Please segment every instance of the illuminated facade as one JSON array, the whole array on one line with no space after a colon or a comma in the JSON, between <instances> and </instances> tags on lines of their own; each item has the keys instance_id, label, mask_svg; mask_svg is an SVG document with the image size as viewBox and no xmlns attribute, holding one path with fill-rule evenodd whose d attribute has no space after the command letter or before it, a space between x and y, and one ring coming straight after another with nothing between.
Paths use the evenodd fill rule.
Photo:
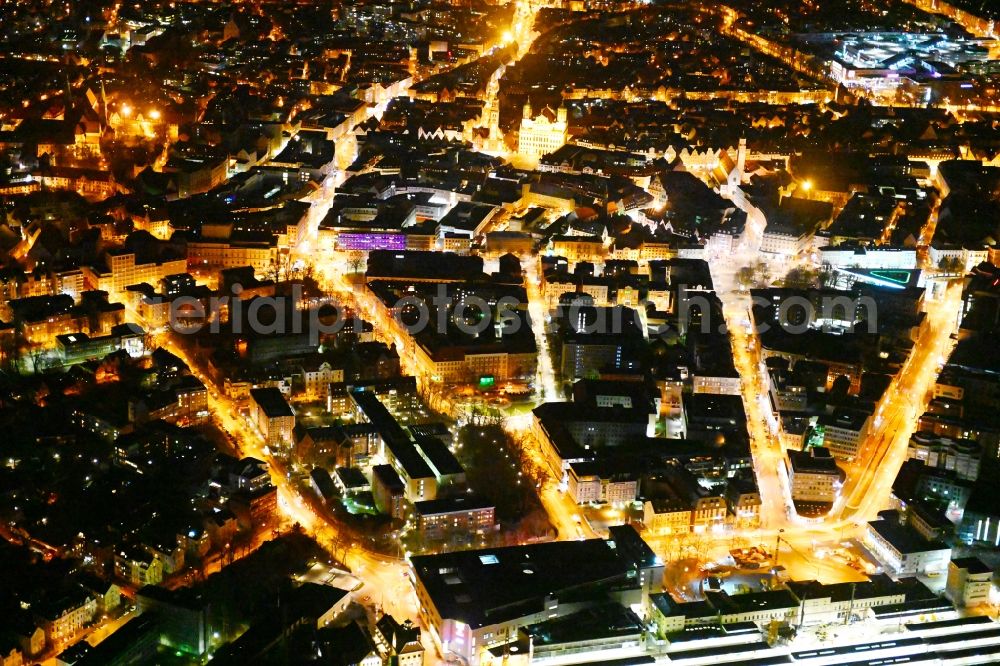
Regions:
<instances>
[{"instance_id":1,"label":"illuminated facade","mask_svg":"<svg viewBox=\"0 0 1000 666\"><path fill-rule=\"evenodd\" d=\"M403 250L407 248L406 235L399 233L374 233L352 232L340 232L336 239L337 248L341 250L356 251L385 250Z\"/></svg>"},{"instance_id":2,"label":"illuminated facade","mask_svg":"<svg viewBox=\"0 0 1000 666\"><path fill-rule=\"evenodd\" d=\"M461 496L453 498L448 498L416 502L414 506L418 528L422 533L437 534L449 530L480 533L493 529L495 525L495 510L493 506L475 499Z\"/></svg>"},{"instance_id":3,"label":"illuminated facade","mask_svg":"<svg viewBox=\"0 0 1000 666\"><path fill-rule=\"evenodd\" d=\"M869 522L863 536L863 543L873 553L889 572L898 576L913 575L946 570L951 557L951 548L942 542L935 540L926 540L910 527L899 523L895 512L883 512L884 516L877 520Z\"/></svg>"},{"instance_id":4,"label":"illuminated facade","mask_svg":"<svg viewBox=\"0 0 1000 666\"><path fill-rule=\"evenodd\" d=\"M812 447L808 452L791 450L787 451L787 469L792 499L797 502L818 503L834 503L845 477L828 451L820 447Z\"/></svg>"},{"instance_id":5,"label":"illuminated facade","mask_svg":"<svg viewBox=\"0 0 1000 666\"><path fill-rule=\"evenodd\" d=\"M553 152L565 144L567 135L567 112L564 107L560 107L553 117L552 111L547 109L537 116L533 117L530 102L524 106L518 138L518 152L521 156L531 159L536 160L549 153Z\"/></svg>"},{"instance_id":6,"label":"illuminated facade","mask_svg":"<svg viewBox=\"0 0 1000 666\"><path fill-rule=\"evenodd\" d=\"M413 580L421 611L422 626L427 627L442 655L471 666L487 663L490 649L507 643L523 628L529 625L569 615L611 600L626 607L647 602L651 586L658 590L663 570L662 563L639 538L631 526L610 528L611 538L556 542L482 550L471 550L412 557Z\"/></svg>"},{"instance_id":7,"label":"illuminated facade","mask_svg":"<svg viewBox=\"0 0 1000 666\"><path fill-rule=\"evenodd\" d=\"M961 72L971 64L985 62L989 59L989 50L976 41L950 37L942 34L906 33L856 33L845 35L822 34L808 37L824 49L836 44L837 48L830 59L828 74L834 81L848 88L862 89L876 95L893 95L900 90L918 91L925 103L934 97L949 96L955 101L955 93L974 86Z\"/></svg>"},{"instance_id":8,"label":"illuminated facade","mask_svg":"<svg viewBox=\"0 0 1000 666\"><path fill-rule=\"evenodd\" d=\"M42 629L48 642L52 644L60 645L73 638L87 625L92 622L97 612L97 600L81 590L73 596L67 597L61 604L40 611Z\"/></svg>"},{"instance_id":9,"label":"illuminated facade","mask_svg":"<svg viewBox=\"0 0 1000 666\"><path fill-rule=\"evenodd\" d=\"M656 534L678 534L690 532L691 512L690 507L681 502L669 499L645 500L643 507L643 523L647 529Z\"/></svg>"},{"instance_id":10,"label":"illuminated facade","mask_svg":"<svg viewBox=\"0 0 1000 666\"><path fill-rule=\"evenodd\" d=\"M294 413L279 390L274 388L250 389L250 397L252 402L250 416L254 424L263 436L265 443L270 446L281 445L289 445L293 442L292 433L295 423Z\"/></svg>"},{"instance_id":11,"label":"illuminated facade","mask_svg":"<svg viewBox=\"0 0 1000 666\"><path fill-rule=\"evenodd\" d=\"M223 239L203 239L196 242L189 242L187 246L188 252L188 261L192 268L202 266L218 268L233 268L245 266L252 266L257 274L264 274L274 267L278 254L278 247L276 242L266 243L236 242ZM175 272L183 272L186 268Z\"/></svg>"},{"instance_id":12,"label":"illuminated facade","mask_svg":"<svg viewBox=\"0 0 1000 666\"><path fill-rule=\"evenodd\" d=\"M105 291L111 294L122 294L127 286L141 283L156 284L167 276L187 272L187 260L181 259L159 262L140 263L136 261L135 253L113 253L107 257L107 269L83 267L84 276L89 288Z\"/></svg>"}]
</instances>

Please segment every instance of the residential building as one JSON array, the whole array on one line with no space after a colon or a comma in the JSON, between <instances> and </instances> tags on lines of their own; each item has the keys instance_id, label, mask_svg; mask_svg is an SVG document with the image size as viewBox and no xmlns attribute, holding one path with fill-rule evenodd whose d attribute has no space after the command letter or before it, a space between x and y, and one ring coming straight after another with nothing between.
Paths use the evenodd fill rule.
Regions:
<instances>
[{"instance_id":1,"label":"residential building","mask_svg":"<svg viewBox=\"0 0 1000 666\"><path fill-rule=\"evenodd\" d=\"M330 362L317 357L308 359L301 364L303 391L309 395L326 398L329 384L344 382L344 372L343 368L332 366Z\"/></svg>"},{"instance_id":2,"label":"residential building","mask_svg":"<svg viewBox=\"0 0 1000 666\"><path fill-rule=\"evenodd\" d=\"M23 653L20 645L15 637L5 634L0 637L0 666L21 666L25 663Z\"/></svg>"},{"instance_id":3,"label":"residential building","mask_svg":"<svg viewBox=\"0 0 1000 666\"><path fill-rule=\"evenodd\" d=\"M726 498L730 515L734 521L736 529L752 529L760 526L760 515L762 502L759 490L754 480L734 478L727 483Z\"/></svg>"},{"instance_id":4,"label":"residential building","mask_svg":"<svg viewBox=\"0 0 1000 666\"><path fill-rule=\"evenodd\" d=\"M602 260L607 252L607 243L599 236L579 236L560 235L551 237L551 246L553 253L557 256L563 256L572 264L584 261ZM564 207L573 205L573 200L560 201L556 198L555 201L537 202L543 205L552 205L559 202ZM532 198L535 200L544 198L535 193ZM543 197L551 200L555 197Z\"/></svg>"},{"instance_id":5,"label":"residential building","mask_svg":"<svg viewBox=\"0 0 1000 666\"><path fill-rule=\"evenodd\" d=\"M643 503L643 523L650 532L656 534L680 534L689 532L691 528L691 509L688 504L676 498L659 498L647 500Z\"/></svg>"},{"instance_id":6,"label":"residential building","mask_svg":"<svg viewBox=\"0 0 1000 666\"><path fill-rule=\"evenodd\" d=\"M20 647L20 652L29 659L40 654L46 645L46 634L40 623L27 612L21 612L11 618L7 618L7 629Z\"/></svg>"},{"instance_id":7,"label":"residential building","mask_svg":"<svg viewBox=\"0 0 1000 666\"><path fill-rule=\"evenodd\" d=\"M274 269L278 255L278 245L273 237L269 240L247 240L223 238L202 238L196 241L189 241L187 245L188 258L187 263L182 270L187 270L187 264L193 269L210 267L223 269L249 266L253 268L257 275L265 275Z\"/></svg>"},{"instance_id":8,"label":"residential building","mask_svg":"<svg viewBox=\"0 0 1000 666\"><path fill-rule=\"evenodd\" d=\"M271 485L270 476L267 464L259 459L248 457L235 463L228 472L227 487L233 492L242 491L252 493L258 492Z\"/></svg>"},{"instance_id":9,"label":"residential building","mask_svg":"<svg viewBox=\"0 0 1000 666\"><path fill-rule=\"evenodd\" d=\"M560 352L559 371L562 377L569 379L578 379L602 372L636 371L641 368L642 351L645 343L637 312L632 309L618 306L612 307L569 307L560 309L559 317L560 323L559 345Z\"/></svg>"},{"instance_id":10,"label":"residential building","mask_svg":"<svg viewBox=\"0 0 1000 666\"><path fill-rule=\"evenodd\" d=\"M396 666L423 666L425 650L421 641L421 629L408 620L401 623L389 614L385 614L376 622L374 635L382 651Z\"/></svg>"},{"instance_id":11,"label":"residential building","mask_svg":"<svg viewBox=\"0 0 1000 666\"><path fill-rule=\"evenodd\" d=\"M340 494L346 497L361 492L367 492L371 490L371 483L360 469L356 467L339 467L334 470L332 477L333 483Z\"/></svg>"},{"instance_id":12,"label":"residential building","mask_svg":"<svg viewBox=\"0 0 1000 666\"><path fill-rule=\"evenodd\" d=\"M164 563L160 557L138 546L127 546L115 553L115 568L117 575L126 580L136 587L141 587L147 585L157 585L163 580L164 572Z\"/></svg>"},{"instance_id":13,"label":"residential building","mask_svg":"<svg viewBox=\"0 0 1000 666\"><path fill-rule=\"evenodd\" d=\"M372 475L371 484L373 496L376 506L382 513L387 514L395 518L403 519L406 515L405 486L391 465L374 465L371 471Z\"/></svg>"},{"instance_id":14,"label":"residential building","mask_svg":"<svg viewBox=\"0 0 1000 666\"><path fill-rule=\"evenodd\" d=\"M354 411L359 421L371 423L378 431L380 439L379 453L394 470L404 489L406 499L412 502L430 500L436 498L438 487L438 477L425 455L423 447L419 447L403 429L374 392L368 391L354 391L349 395L354 404ZM445 453L428 443L428 449L439 462L446 475L459 474L455 467L459 467L445 447Z\"/></svg>"},{"instance_id":15,"label":"residential building","mask_svg":"<svg viewBox=\"0 0 1000 666\"><path fill-rule=\"evenodd\" d=\"M727 517L727 505L724 497L712 493L694 498L691 510L691 528L695 532L718 529L724 525Z\"/></svg>"},{"instance_id":16,"label":"residential building","mask_svg":"<svg viewBox=\"0 0 1000 666\"><path fill-rule=\"evenodd\" d=\"M93 621L98 607L97 600L80 586L72 585L32 609L45 634L46 642L50 645L62 645L75 638L82 629Z\"/></svg>"},{"instance_id":17,"label":"residential building","mask_svg":"<svg viewBox=\"0 0 1000 666\"><path fill-rule=\"evenodd\" d=\"M496 527L494 506L484 499L473 495L456 495L458 496L414 502L417 530L432 535L445 533L450 530L459 530L465 533L481 534L492 530Z\"/></svg>"},{"instance_id":18,"label":"residential building","mask_svg":"<svg viewBox=\"0 0 1000 666\"><path fill-rule=\"evenodd\" d=\"M134 252L108 252L103 266L83 266L84 281L88 288L107 292L113 295L122 295L128 286L143 283L155 285L168 276L187 272L187 260L182 258L159 261L139 262Z\"/></svg>"},{"instance_id":19,"label":"residential building","mask_svg":"<svg viewBox=\"0 0 1000 666\"><path fill-rule=\"evenodd\" d=\"M311 488L321 498L326 502L331 502L335 500L338 495L338 489L328 471L321 467L316 467L311 470L309 475Z\"/></svg>"},{"instance_id":20,"label":"residential building","mask_svg":"<svg viewBox=\"0 0 1000 666\"><path fill-rule=\"evenodd\" d=\"M592 503L601 503L620 504L635 501L638 491L638 475L622 466L602 464L598 461L580 461L570 463L568 473L568 492L577 504Z\"/></svg>"},{"instance_id":21,"label":"residential building","mask_svg":"<svg viewBox=\"0 0 1000 666\"><path fill-rule=\"evenodd\" d=\"M379 276L377 280L369 280L364 295L375 309L378 321L384 323L395 338L404 342L400 354L409 356L415 364L418 373L435 382L450 383L471 383L487 378L497 381L526 378L534 375L537 363L537 352L529 321L523 309L504 302L504 296L511 296L517 304L526 302L523 287L510 287L502 285L480 285L468 287L449 284L445 288L449 297L444 303L438 300L432 285L419 285L419 290L402 288L397 284L386 284L382 275L401 274L400 281L414 282L413 274L420 281L455 281L470 268L459 263L455 274L441 275L424 267L421 262L414 258L397 266L381 259L375 267L369 261L369 276ZM490 309L483 321L491 324L474 335L449 335L433 326L421 326L416 329L402 323L423 312L446 321L457 314L459 303L464 307L469 299L480 296ZM458 256L450 253L426 253L453 258ZM445 267L455 263L453 259L441 261ZM481 263L472 264L481 270Z\"/></svg>"},{"instance_id":22,"label":"residential building","mask_svg":"<svg viewBox=\"0 0 1000 666\"><path fill-rule=\"evenodd\" d=\"M294 413L279 389L275 388L259 388L250 390L251 403L250 408L250 419L263 436L266 446L290 446L293 441L292 435L295 424Z\"/></svg>"}]
</instances>

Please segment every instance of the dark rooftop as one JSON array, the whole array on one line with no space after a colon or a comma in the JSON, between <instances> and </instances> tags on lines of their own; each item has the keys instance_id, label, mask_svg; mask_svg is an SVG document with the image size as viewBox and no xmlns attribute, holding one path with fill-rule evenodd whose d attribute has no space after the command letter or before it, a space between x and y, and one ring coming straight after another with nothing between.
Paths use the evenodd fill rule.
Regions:
<instances>
[{"instance_id":1,"label":"dark rooftop","mask_svg":"<svg viewBox=\"0 0 1000 666\"><path fill-rule=\"evenodd\" d=\"M454 497L440 498L432 500L414 502L414 508L418 514L424 516L448 513L470 511L493 507L492 503L484 498L474 495L459 495Z\"/></svg>"},{"instance_id":2,"label":"dark rooftop","mask_svg":"<svg viewBox=\"0 0 1000 666\"><path fill-rule=\"evenodd\" d=\"M416 447L438 476L450 476L464 473L464 469L446 445L440 438L432 436L415 436Z\"/></svg>"},{"instance_id":3,"label":"dark rooftop","mask_svg":"<svg viewBox=\"0 0 1000 666\"><path fill-rule=\"evenodd\" d=\"M895 519L881 519L867 523L872 529L902 554L914 553L945 549L946 545L939 541L929 541L923 538L917 531L910 527L901 525Z\"/></svg>"},{"instance_id":4,"label":"dark rooftop","mask_svg":"<svg viewBox=\"0 0 1000 666\"><path fill-rule=\"evenodd\" d=\"M502 548L455 552L411 558L415 574L442 618L460 620L473 627L496 623L540 612L547 596L581 589L603 582L624 582L628 567L615 549L601 538L579 541L568 541Z\"/></svg>"},{"instance_id":5,"label":"dark rooftop","mask_svg":"<svg viewBox=\"0 0 1000 666\"><path fill-rule=\"evenodd\" d=\"M258 388L250 390L251 397L261 408L268 418L288 417L294 415L291 409L280 390L276 388Z\"/></svg>"}]
</instances>

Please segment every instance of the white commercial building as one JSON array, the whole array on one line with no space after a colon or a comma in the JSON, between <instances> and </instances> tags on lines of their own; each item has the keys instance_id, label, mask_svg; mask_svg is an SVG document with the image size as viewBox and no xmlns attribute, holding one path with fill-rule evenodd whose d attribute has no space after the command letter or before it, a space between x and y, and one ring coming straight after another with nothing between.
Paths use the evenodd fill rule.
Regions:
<instances>
[{"instance_id":1,"label":"white commercial building","mask_svg":"<svg viewBox=\"0 0 1000 666\"><path fill-rule=\"evenodd\" d=\"M870 269L890 269L911 270L917 267L916 249L893 247L864 248L851 246L827 246L819 249L820 263L836 267Z\"/></svg>"},{"instance_id":2,"label":"white commercial building","mask_svg":"<svg viewBox=\"0 0 1000 666\"><path fill-rule=\"evenodd\" d=\"M914 529L899 522L897 512L882 512L886 517L868 523L863 539L865 545L878 559L888 573L895 576L906 576L929 573L940 573L946 569L951 557L951 548L939 541L930 541L924 538Z\"/></svg>"},{"instance_id":3,"label":"white commercial building","mask_svg":"<svg viewBox=\"0 0 1000 666\"><path fill-rule=\"evenodd\" d=\"M787 451L787 467L792 499L797 502L818 503L833 503L838 495L844 479L844 475L827 449L820 447L812 447L808 452L791 450Z\"/></svg>"}]
</instances>

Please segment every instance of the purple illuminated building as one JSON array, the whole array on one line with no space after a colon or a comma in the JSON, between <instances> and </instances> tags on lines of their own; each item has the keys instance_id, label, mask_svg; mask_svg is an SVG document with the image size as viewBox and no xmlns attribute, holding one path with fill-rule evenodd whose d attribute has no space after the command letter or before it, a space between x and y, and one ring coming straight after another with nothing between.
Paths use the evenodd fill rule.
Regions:
<instances>
[{"instance_id":1,"label":"purple illuminated building","mask_svg":"<svg viewBox=\"0 0 1000 666\"><path fill-rule=\"evenodd\" d=\"M340 249L347 250L360 250L364 251L377 250L406 250L406 238L405 234L387 232L381 233L347 232L338 234L337 243Z\"/></svg>"}]
</instances>

